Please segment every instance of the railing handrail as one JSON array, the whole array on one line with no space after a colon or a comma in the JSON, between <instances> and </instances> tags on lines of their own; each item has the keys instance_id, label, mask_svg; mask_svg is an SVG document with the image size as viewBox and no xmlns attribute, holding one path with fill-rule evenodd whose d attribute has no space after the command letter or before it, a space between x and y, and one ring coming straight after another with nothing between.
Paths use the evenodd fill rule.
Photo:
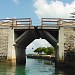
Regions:
<instances>
[{"instance_id":1,"label":"railing handrail","mask_svg":"<svg viewBox=\"0 0 75 75\"><path fill-rule=\"evenodd\" d=\"M14 26L18 26L19 25L20 26L21 25L25 26L23 25L29 25L29 29L31 25L32 27L32 19L30 18L13 18L11 19L0 19L0 25L10 25L11 25L13 29ZM68 18L41 18L41 27L45 25L53 25L60 26L64 24L65 25L64 23L68 24L66 23L71 23L71 21L74 25L75 23L75 19L73 18L74 19ZM9 23L10 23L11 24L9 24Z\"/></svg>"},{"instance_id":2,"label":"railing handrail","mask_svg":"<svg viewBox=\"0 0 75 75\"><path fill-rule=\"evenodd\" d=\"M13 20L11 19L18 20L28 19L32 19L30 18L13 18L9 19L0 19L0 21L3 20Z\"/></svg>"},{"instance_id":3,"label":"railing handrail","mask_svg":"<svg viewBox=\"0 0 75 75\"><path fill-rule=\"evenodd\" d=\"M41 18L44 19L53 19L60 20L58 19L65 20L75 20L75 18Z\"/></svg>"},{"instance_id":4,"label":"railing handrail","mask_svg":"<svg viewBox=\"0 0 75 75\"><path fill-rule=\"evenodd\" d=\"M30 26L31 24L32 26L32 22L31 18L14 18L10 19L0 19L0 21L2 24L5 23L10 22L13 29L14 25L18 26L17 25L26 25L26 24ZM19 23L20 24L18 24L18 23Z\"/></svg>"},{"instance_id":5,"label":"railing handrail","mask_svg":"<svg viewBox=\"0 0 75 75\"><path fill-rule=\"evenodd\" d=\"M46 25L56 25L57 26L59 18L42 18L41 21L41 26ZM57 24L52 24L55 23Z\"/></svg>"},{"instance_id":6,"label":"railing handrail","mask_svg":"<svg viewBox=\"0 0 75 75\"><path fill-rule=\"evenodd\" d=\"M64 22L68 23L66 22L70 22L73 21L71 22L75 21L75 19L67 18L42 18L41 21L41 26L46 25L53 25L54 23L54 25L59 26ZM55 23L56 23L57 24L55 24Z\"/></svg>"}]
</instances>

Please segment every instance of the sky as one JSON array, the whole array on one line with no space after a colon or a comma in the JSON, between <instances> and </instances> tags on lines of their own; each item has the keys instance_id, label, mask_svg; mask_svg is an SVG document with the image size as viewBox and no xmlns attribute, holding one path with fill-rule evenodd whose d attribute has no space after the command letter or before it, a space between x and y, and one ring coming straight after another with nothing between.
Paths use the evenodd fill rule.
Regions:
<instances>
[{"instance_id":1,"label":"sky","mask_svg":"<svg viewBox=\"0 0 75 75\"><path fill-rule=\"evenodd\" d=\"M11 18L31 18L32 20L32 24L35 25L40 25L41 21L40 22L41 18L70 18L71 14L69 14L75 11L74 9L75 7L75 0L0 0L0 19ZM34 40L33 43L32 43L28 46L27 47L27 52L31 52L38 47L42 46L46 46L46 47L51 45L47 42L48 41L41 39L37 39L39 40ZM30 50L32 51L29 51Z\"/></svg>"},{"instance_id":2,"label":"sky","mask_svg":"<svg viewBox=\"0 0 75 75\"><path fill-rule=\"evenodd\" d=\"M75 7L75 0L0 0L0 16L1 20L3 18L32 18L33 22L34 24L34 22L39 20L44 17L53 17L51 18L55 17L54 18L58 17L59 18L63 18L70 17L70 14L69 13L73 12Z\"/></svg>"}]
</instances>

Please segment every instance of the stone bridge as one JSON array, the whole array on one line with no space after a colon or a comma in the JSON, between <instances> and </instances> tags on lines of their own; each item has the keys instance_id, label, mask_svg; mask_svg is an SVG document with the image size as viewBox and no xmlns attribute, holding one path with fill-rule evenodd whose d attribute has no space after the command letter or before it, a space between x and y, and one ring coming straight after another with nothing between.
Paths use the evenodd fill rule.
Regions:
<instances>
[{"instance_id":1,"label":"stone bridge","mask_svg":"<svg viewBox=\"0 0 75 75\"><path fill-rule=\"evenodd\" d=\"M34 26L33 27L31 18L20 18L18 19L0 19L0 60L3 59L9 60L11 61L16 60L16 63L19 64L25 64L26 62L26 57L25 53L26 55L25 51L26 47L33 41L36 39L43 38L41 39L45 39L56 49L55 58L56 56L56 61L61 62L59 61L64 61L64 57L65 51L69 49L69 45L71 48L72 49L74 49L75 45L75 19L69 19L53 18L42 18L41 21L41 25L39 26Z\"/></svg>"}]
</instances>

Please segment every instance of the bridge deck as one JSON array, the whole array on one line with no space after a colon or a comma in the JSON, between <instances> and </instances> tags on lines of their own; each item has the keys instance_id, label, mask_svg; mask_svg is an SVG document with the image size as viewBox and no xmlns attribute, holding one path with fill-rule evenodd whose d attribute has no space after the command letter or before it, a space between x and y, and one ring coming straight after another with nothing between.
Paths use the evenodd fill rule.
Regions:
<instances>
[{"instance_id":1,"label":"bridge deck","mask_svg":"<svg viewBox=\"0 0 75 75\"><path fill-rule=\"evenodd\" d=\"M36 26L38 29L59 29L59 27L57 26ZM35 29L35 26L18 26L14 26L14 29Z\"/></svg>"}]
</instances>

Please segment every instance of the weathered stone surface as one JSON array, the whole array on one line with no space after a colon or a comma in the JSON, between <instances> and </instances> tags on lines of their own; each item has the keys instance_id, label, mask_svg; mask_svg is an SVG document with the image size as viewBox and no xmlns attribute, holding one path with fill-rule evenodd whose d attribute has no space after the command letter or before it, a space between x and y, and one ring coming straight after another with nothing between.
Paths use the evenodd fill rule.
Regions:
<instances>
[{"instance_id":1,"label":"weathered stone surface","mask_svg":"<svg viewBox=\"0 0 75 75\"><path fill-rule=\"evenodd\" d=\"M65 50L68 50L69 46L71 49L74 49L75 45L74 44L75 38L75 34L74 36L75 32L73 29L74 28L64 28L64 44Z\"/></svg>"},{"instance_id":2,"label":"weathered stone surface","mask_svg":"<svg viewBox=\"0 0 75 75\"><path fill-rule=\"evenodd\" d=\"M0 57L6 57L7 56L8 46L8 33L9 33L8 29L4 28L2 28L4 29L0 28Z\"/></svg>"}]
</instances>

